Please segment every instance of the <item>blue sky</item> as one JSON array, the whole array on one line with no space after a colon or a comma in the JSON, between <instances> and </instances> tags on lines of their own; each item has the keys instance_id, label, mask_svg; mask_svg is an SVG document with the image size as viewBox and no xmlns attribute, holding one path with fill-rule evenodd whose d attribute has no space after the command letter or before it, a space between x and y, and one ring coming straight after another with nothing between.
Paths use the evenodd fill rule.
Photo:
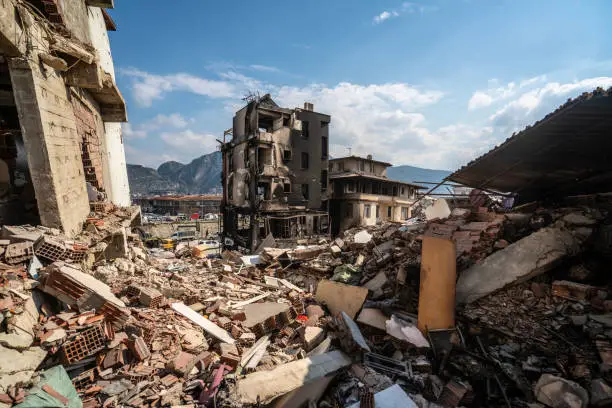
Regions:
<instances>
[{"instance_id":1,"label":"blue sky","mask_svg":"<svg viewBox=\"0 0 612 408\"><path fill-rule=\"evenodd\" d=\"M110 34L118 85L127 99L129 123L124 126L127 162L155 167L167 160L187 161L215 150L224 130L231 127L233 112L243 104L241 100L249 91L270 92L277 103L287 107L302 107L305 100L314 103L316 111L331 114L330 149L332 156L346 155L350 146L353 154L368 155L394 163L453 170L542 117L568 99L599 86L612 87L612 30L609 25L612 3L604 0L461 0L393 1L338 0L293 2L264 0L260 2L187 0L155 7L150 0L118 0L111 12L119 30Z\"/></svg>"}]
</instances>

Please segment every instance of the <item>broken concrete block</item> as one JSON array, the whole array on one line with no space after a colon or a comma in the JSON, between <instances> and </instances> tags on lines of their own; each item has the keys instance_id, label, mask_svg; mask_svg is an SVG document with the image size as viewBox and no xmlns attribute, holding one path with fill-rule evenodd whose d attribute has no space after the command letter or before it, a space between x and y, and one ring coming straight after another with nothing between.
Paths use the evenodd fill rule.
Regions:
<instances>
[{"instance_id":1,"label":"broken concrete block","mask_svg":"<svg viewBox=\"0 0 612 408\"><path fill-rule=\"evenodd\" d=\"M354 242L358 244L366 244L371 241L372 237L373 236L366 231L367 230L363 230L361 231L360 231L354 235Z\"/></svg>"},{"instance_id":2,"label":"broken concrete block","mask_svg":"<svg viewBox=\"0 0 612 408\"><path fill-rule=\"evenodd\" d=\"M345 244L343 240L339 237L334 240L334 244L341 249L343 249Z\"/></svg>"},{"instance_id":3,"label":"broken concrete block","mask_svg":"<svg viewBox=\"0 0 612 408\"><path fill-rule=\"evenodd\" d=\"M315 297L318 302L327 306L331 313L335 315L343 311L347 313L347 315L353 319L361 308L367 296L368 292L367 288L352 286L327 280L321 280L318 284Z\"/></svg>"},{"instance_id":4,"label":"broken concrete block","mask_svg":"<svg viewBox=\"0 0 612 408\"><path fill-rule=\"evenodd\" d=\"M368 281L364 284L362 286L372 291L372 299L377 299L383 295L383 288L385 284L386 284L388 280L384 269L376 274L372 279Z\"/></svg>"},{"instance_id":5,"label":"broken concrete block","mask_svg":"<svg viewBox=\"0 0 612 408\"><path fill-rule=\"evenodd\" d=\"M589 401L589 396L586 390L576 383L550 374L543 374L539 379L534 388L534 393L538 401L552 408L587 408Z\"/></svg>"},{"instance_id":6,"label":"broken concrete block","mask_svg":"<svg viewBox=\"0 0 612 408\"><path fill-rule=\"evenodd\" d=\"M577 253L585 239L581 236L576 236L569 230L558 227L547 227L541 229L501 250L494 253L488 257L481 263L473 266L462 273L457 282L456 291L456 299L458 303L469 303L511 284L521 282L543 273L554 267L565 256Z\"/></svg>"},{"instance_id":7,"label":"broken concrete block","mask_svg":"<svg viewBox=\"0 0 612 408\"><path fill-rule=\"evenodd\" d=\"M400 340L408 342L418 348L426 348L430 347L429 343L420 330L416 326L398 318L393 314L390 319L386 321L386 333Z\"/></svg>"},{"instance_id":8,"label":"broken concrete block","mask_svg":"<svg viewBox=\"0 0 612 408\"><path fill-rule=\"evenodd\" d=\"M35 335L34 328L38 323L39 314L35 304L32 298L29 298L24 304L22 313L16 314L9 318L7 322L7 333L0 333L0 343L11 348L20 349L27 349L33 343Z\"/></svg>"},{"instance_id":9,"label":"broken concrete block","mask_svg":"<svg viewBox=\"0 0 612 408\"><path fill-rule=\"evenodd\" d=\"M0 361L5 362L11 362L11 364L0 364L0 392L5 392L8 386L13 385L19 382L26 382L31 379L35 371L45 358L47 354L45 350L39 347L32 347L22 352L12 349L0 345Z\"/></svg>"},{"instance_id":10,"label":"broken concrete block","mask_svg":"<svg viewBox=\"0 0 612 408\"><path fill-rule=\"evenodd\" d=\"M390 387L374 394L374 406L377 408L418 408L418 406L406 393L399 385L395 384ZM347 407L351 408L358 408L362 406L360 401Z\"/></svg>"},{"instance_id":11,"label":"broken concrete block","mask_svg":"<svg viewBox=\"0 0 612 408\"><path fill-rule=\"evenodd\" d=\"M341 253L342 251L339 246L333 245L330 248L331 253L335 256L339 256Z\"/></svg>"},{"instance_id":12,"label":"broken concrete block","mask_svg":"<svg viewBox=\"0 0 612 408\"><path fill-rule=\"evenodd\" d=\"M244 404L255 404L260 402L266 404L275 398L329 375L351 364L351 359L340 351L333 351L323 354L314 356L277 366L273 370L256 372L248 375L244 378L237 381L237 395L240 402Z\"/></svg>"},{"instance_id":13,"label":"broken concrete block","mask_svg":"<svg viewBox=\"0 0 612 408\"><path fill-rule=\"evenodd\" d=\"M319 345L323 340L325 336L325 332L322 328L318 327L305 327L303 335L302 334L304 344L306 351L310 351Z\"/></svg>"},{"instance_id":14,"label":"broken concrete block","mask_svg":"<svg viewBox=\"0 0 612 408\"><path fill-rule=\"evenodd\" d=\"M377 309L369 308L363 308L358 317L357 322L376 328L381 330L386 331L386 322L388 319L381 310Z\"/></svg>"},{"instance_id":15,"label":"broken concrete block","mask_svg":"<svg viewBox=\"0 0 612 408\"><path fill-rule=\"evenodd\" d=\"M450 207L445 199L437 199L434 204L430 206L425 209L425 216L427 220L440 219L444 219L449 217L451 213Z\"/></svg>"}]
</instances>

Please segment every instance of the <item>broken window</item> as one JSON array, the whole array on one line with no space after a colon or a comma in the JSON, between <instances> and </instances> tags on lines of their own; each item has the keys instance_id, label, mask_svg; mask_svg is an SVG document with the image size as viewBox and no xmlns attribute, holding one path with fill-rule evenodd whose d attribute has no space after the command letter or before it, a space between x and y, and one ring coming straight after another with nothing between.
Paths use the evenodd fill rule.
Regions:
<instances>
[{"instance_id":1,"label":"broken window","mask_svg":"<svg viewBox=\"0 0 612 408\"><path fill-rule=\"evenodd\" d=\"M290 123L290 118L288 117L284 117L283 120L283 127L288 127Z\"/></svg>"},{"instance_id":2,"label":"broken window","mask_svg":"<svg viewBox=\"0 0 612 408\"><path fill-rule=\"evenodd\" d=\"M307 121L302 121L302 137L305 138L309 138L309 122Z\"/></svg>"},{"instance_id":3,"label":"broken window","mask_svg":"<svg viewBox=\"0 0 612 408\"><path fill-rule=\"evenodd\" d=\"M370 218L371 216L371 205L369 204L365 204L364 207L364 217L366 218Z\"/></svg>"},{"instance_id":4,"label":"broken window","mask_svg":"<svg viewBox=\"0 0 612 408\"><path fill-rule=\"evenodd\" d=\"M326 159L328 156L328 137L322 137L321 142L321 157L322 159Z\"/></svg>"},{"instance_id":5,"label":"broken window","mask_svg":"<svg viewBox=\"0 0 612 408\"><path fill-rule=\"evenodd\" d=\"M324 192L327 190L328 182L328 171L326 170L321 170L321 177L320 181L321 187L321 191Z\"/></svg>"},{"instance_id":6,"label":"broken window","mask_svg":"<svg viewBox=\"0 0 612 408\"><path fill-rule=\"evenodd\" d=\"M271 192L270 183L266 183L260 182L258 185L257 195L260 200L270 200L271 198Z\"/></svg>"},{"instance_id":7,"label":"broken window","mask_svg":"<svg viewBox=\"0 0 612 408\"><path fill-rule=\"evenodd\" d=\"M408 208L406 207L402 207L401 210L401 216L403 220L405 220L409 218L408 215Z\"/></svg>"},{"instance_id":8,"label":"broken window","mask_svg":"<svg viewBox=\"0 0 612 408\"><path fill-rule=\"evenodd\" d=\"M292 151L289 149L284 149L283 152L283 161L285 161L286 162L291 160L292 158Z\"/></svg>"},{"instance_id":9,"label":"broken window","mask_svg":"<svg viewBox=\"0 0 612 408\"><path fill-rule=\"evenodd\" d=\"M380 218L380 206L376 206L375 209L376 217L377 219Z\"/></svg>"},{"instance_id":10,"label":"broken window","mask_svg":"<svg viewBox=\"0 0 612 408\"><path fill-rule=\"evenodd\" d=\"M387 207L387 217L390 218L392 217L392 207Z\"/></svg>"},{"instance_id":11,"label":"broken window","mask_svg":"<svg viewBox=\"0 0 612 408\"><path fill-rule=\"evenodd\" d=\"M405 188L403 187L401 187L401 195L404 196L405 194Z\"/></svg>"},{"instance_id":12,"label":"broken window","mask_svg":"<svg viewBox=\"0 0 612 408\"><path fill-rule=\"evenodd\" d=\"M301 155L301 168L304 169L308 169L309 167L309 157L308 153L304 152L302 152Z\"/></svg>"},{"instance_id":13,"label":"broken window","mask_svg":"<svg viewBox=\"0 0 612 408\"><path fill-rule=\"evenodd\" d=\"M307 184L302 184L301 187L302 195L305 200L308 200L309 198L309 185Z\"/></svg>"},{"instance_id":14,"label":"broken window","mask_svg":"<svg viewBox=\"0 0 612 408\"><path fill-rule=\"evenodd\" d=\"M354 193L355 191L355 187L353 182L348 182L346 185L346 192L349 193Z\"/></svg>"},{"instance_id":15,"label":"broken window","mask_svg":"<svg viewBox=\"0 0 612 408\"><path fill-rule=\"evenodd\" d=\"M286 181L283 185L283 189L284 193L291 193L291 184L287 182Z\"/></svg>"}]
</instances>

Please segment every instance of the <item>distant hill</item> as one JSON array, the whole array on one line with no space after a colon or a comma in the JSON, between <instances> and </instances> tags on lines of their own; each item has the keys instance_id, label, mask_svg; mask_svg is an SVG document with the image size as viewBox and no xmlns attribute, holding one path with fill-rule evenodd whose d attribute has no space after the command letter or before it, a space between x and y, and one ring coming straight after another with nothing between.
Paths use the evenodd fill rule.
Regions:
<instances>
[{"instance_id":1,"label":"distant hill","mask_svg":"<svg viewBox=\"0 0 612 408\"><path fill-rule=\"evenodd\" d=\"M169 161L160 165L157 170L140 165L128 164L128 176L131 192L135 194L143 194L148 195L162 193L195 194L206 194L212 189L221 187L222 154L218 151L193 159L188 165L174 161ZM436 183L440 181L451 173L451 171L426 169L407 165L388 167L387 176L391 179L412 183L416 181Z\"/></svg>"},{"instance_id":2,"label":"distant hill","mask_svg":"<svg viewBox=\"0 0 612 408\"><path fill-rule=\"evenodd\" d=\"M387 169L387 176L391 179L412 183L414 183L418 181L423 182L438 183L453 172L450 171L429 169L405 165L394 166ZM423 185L426 187L433 185Z\"/></svg>"},{"instance_id":3,"label":"distant hill","mask_svg":"<svg viewBox=\"0 0 612 408\"><path fill-rule=\"evenodd\" d=\"M157 170L139 165L128 164L128 176L131 192L135 194L154 194L162 192L185 194L204 194L213 189L221 186L221 178L222 156L220 152L214 152L199 157L186 164L173 161L162 163Z\"/></svg>"}]
</instances>

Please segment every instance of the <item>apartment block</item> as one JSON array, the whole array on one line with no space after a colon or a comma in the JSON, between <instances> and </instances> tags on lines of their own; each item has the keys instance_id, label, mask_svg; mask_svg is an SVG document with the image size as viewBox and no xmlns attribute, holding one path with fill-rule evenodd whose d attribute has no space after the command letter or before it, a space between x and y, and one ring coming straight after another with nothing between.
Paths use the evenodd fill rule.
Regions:
<instances>
[{"instance_id":1,"label":"apartment block","mask_svg":"<svg viewBox=\"0 0 612 408\"><path fill-rule=\"evenodd\" d=\"M224 220L224 237L227 245L253 250L269 235L273 236L278 244L296 239L330 234L327 208L329 125L331 119L329 115L315 112L312 104L306 102L303 108L290 109L279 107L268 94L253 99L234 115L232 129L226 131L224 137L231 136L230 140L224 140L221 148L223 155L223 192L222 209Z\"/></svg>"},{"instance_id":2,"label":"apartment block","mask_svg":"<svg viewBox=\"0 0 612 408\"><path fill-rule=\"evenodd\" d=\"M387 169L391 164L373 159L370 154L366 158L354 156L333 159L329 161L329 178L330 188L329 213L332 220L332 235L336 235L348 228L359 226L375 225L385 221L400 222L411 218L411 207L415 200L417 191L426 188L418 185L390 179L387 176Z\"/></svg>"}]
</instances>

